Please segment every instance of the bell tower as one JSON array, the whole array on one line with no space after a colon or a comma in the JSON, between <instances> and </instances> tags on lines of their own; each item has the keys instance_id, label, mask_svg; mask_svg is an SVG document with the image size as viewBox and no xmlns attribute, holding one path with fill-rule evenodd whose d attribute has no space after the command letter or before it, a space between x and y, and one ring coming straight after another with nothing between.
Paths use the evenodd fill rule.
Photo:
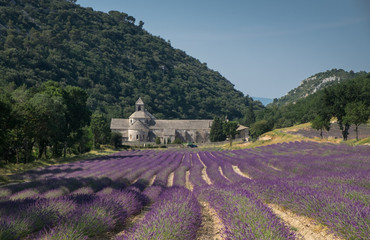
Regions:
<instances>
[{"instance_id":1,"label":"bell tower","mask_svg":"<svg viewBox=\"0 0 370 240\"><path fill-rule=\"evenodd\" d=\"M140 111L144 111L144 103L140 97L136 102L135 104L136 106L136 110L135 108L136 112Z\"/></svg>"}]
</instances>

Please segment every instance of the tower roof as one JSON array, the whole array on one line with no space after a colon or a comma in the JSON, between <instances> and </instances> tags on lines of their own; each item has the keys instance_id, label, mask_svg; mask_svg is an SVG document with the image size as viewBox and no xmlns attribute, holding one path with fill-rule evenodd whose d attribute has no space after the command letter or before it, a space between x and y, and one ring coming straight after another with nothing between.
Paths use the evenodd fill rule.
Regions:
<instances>
[{"instance_id":1,"label":"tower roof","mask_svg":"<svg viewBox=\"0 0 370 240\"><path fill-rule=\"evenodd\" d=\"M140 97L139 98L136 102L136 104L143 105L144 105L144 103Z\"/></svg>"},{"instance_id":2,"label":"tower roof","mask_svg":"<svg viewBox=\"0 0 370 240\"><path fill-rule=\"evenodd\" d=\"M138 111L134 112L133 114L131 114L129 118L132 119L130 118L139 119L149 119L151 118L151 114L150 116L147 111Z\"/></svg>"}]
</instances>

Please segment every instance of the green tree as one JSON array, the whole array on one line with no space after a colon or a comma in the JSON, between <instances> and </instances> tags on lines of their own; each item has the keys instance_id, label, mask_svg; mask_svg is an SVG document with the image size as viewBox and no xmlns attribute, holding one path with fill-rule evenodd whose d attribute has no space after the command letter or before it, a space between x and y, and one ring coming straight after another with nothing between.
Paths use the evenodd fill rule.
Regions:
<instances>
[{"instance_id":1,"label":"green tree","mask_svg":"<svg viewBox=\"0 0 370 240\"><path fill-rule=\"evenodd\" d=\"M65 106L63 100L61 96L51 96L46 93L36 93L29 101L29 105L28 110L30 115L29 121L30 125L27 127L32 127L33 131L33 135L38 145L39 153L37 158L41 158L44 154L45 159L47 156L47 147L52 145L53 156L60 156L60 150L59 143L64 141L64 130L63 126L65 126Z\"/></svg>"},{"instance_id":2,"label":"green tree","mask_svg":"<svg viewBox=\"0 0 370 240\"><path fill-rule=\"evenodd\" d=\"M219 117L215 117L212 124L210 132L210 139L212 142L223 141L226 139L226 134L225 134L223 126L225 122Z\"/></svg>"},{"instance_id":3,"label":"green tree","mask_svg":"<svg viewBox=\"0 0 370 240\"><path fill-rule=\"evenodd\" d=\"M251 126L255 121L255 117L256 119L255 114L253 108L253 106L248 106L245 111L244 114L243 120L243 124L247 125L245 126Z\"/></svg>"},{"instance_id":4,"label":"green tree","mask_svg":"<svg viewBox=\"0 0 370 240\"><path fill-rule=\"evenodd\" d=\"M72 147L76 143L77 143L82 136L82 128L90 123L90 116L91 114L87 106L87 102L88 96L86 92L82 89L78 87L67 86L63 92L63 99L66 106L66 119L64 131L65 135L64 148L64 157L66 157L66 153L67 147Z\"/></svg>"},{"instance_id":5,"label":"green tree","mask_svg":"<svg viewBox=\"0 0 370 240\"><path fill-rule=\"evenodd\" d=\"M181 139L176 137L174 141L173 140L173 144L182 144L182 140Z\"/></svg>"},{"instance_id":6,"label":"green tree","mask_svg":"<svg viewBox=\"0 0 370 240\"><path fill-rule=\"evenodd\" d=\"M345 124L350 124L348 125L355 124L356 140L360 139L358 137L358 129L359 125L364 124L368 121L370 114L370 112L369 107L366 106L364 102L350 102L352 103L348 103L345 109L346 114L343 118L344 125Z\"/></svg>"},{"instance_id":7,"label":"green tree","mask_svg":"<svg viewBox=\"0 0 370 240\"><path fill-rule=\"evenodd\" d=\"M266 120L260 120L251 125L250 130L250 137L251 135L252 139L256 139L261 135L266 132L270 131L272 128L270 123Z\"/></svg>"},{"instance_id":8,"label":"green tree","mask_svg":"<svg viewBox=\"0 0 370 240\"><path fill-rule=\"evenodd\" d=\"M345 142L348 138L348 133L350 126L350 120L345 120L346 112L346 107L349 103L353 102L364 101L370 101L367 99L368 95L363 89L369 86L369 81L363 82L360 78L359 80L351 80L344 83L336 85L330 88L324 89L323 100L325 111L333 116L337 118L339 126L342 132L343 139Z\"/></svg>"},{"instance_id":9,"label":"green tree","mask_svg":"<svg viewBox=\"0 0 370 240\"><path fill-rule=\"evenodd\" d=\"M122 145L122 134L119 132L112 132L111 135L111 145L112 145L116 148L117 148Z\"/></svg>"},{"instance_id":10,"label":"green tree","mask_svg":"<svg viewBox=\"0 0 370 240\"><path fill-rule=\"evenodd\" d=\"M224 133L229 139L230 146L232 146L232 139L236 137L235 136L237 133L236 129L238 128L238 123L234 121L228 121L223 124L223 129Z\"/></svg>"},{"instance_id":11,"label":"green tree","mask_svg":"<svg viewBox=\"0 0 370 240\"><path fill-rule=\"evenodd\" d=\"M34 145L36 142L36 138L34 133L35 127L34 115L32 113L29 101L30 96L29 92L24 87L20 87L12 93L12 102L13 100L12 109L12 114L14 118L13 125L10 129L9 127L11 137L8 143L8 159L11 160L14 156L17 164L22 160L26 163L32 161L32 154Z\"/></svg>"},{"instance_id":12,"label":"green tree","mask_svg":"<svg viewBox=\"0 0 370 240\"><path fill-rule=\"evenodd\" d=\"M325 118L320 115L317 115L314 120L311 121L311 126L312 128L317 130L320 131L320 137L323 138L322 132L323 134L323 130L329 131L330 127L330 118Z\"/></svg>"},{"instance_id":13,"label":"green tree","mask_svg":"<svg viewBox=\"0 0 370 240\"><path fill-rule=\"evenodd\" d=\"M90 126L86 126L81 129L81 136L78 141L79 142L75 143L75 148L76 148L78 153L82 153L90 151L93 147L93 135Z\"/></svg>"},{"instance_id":14,"label":"green tree","mask_svg":"<svg viewBox=\"0 0 370 240\"><path fill-rule=\"evenodd\" d=\"M156 137L155 140L156 145L157 144L161 144L161 142L160 137Z\"/></svg>"},{"instance_id":15,"label":"green tree","mask_svg":"<svg viewBox=\"0 0 370 240\"><path fill-rule=\"evenodd\" d=\"M100 148L100 145L103 144L107 143L110 135L110 130L108 122L103 114L99 112L94 112L91 117L91 121L90 125L93 135L93 147L96 148Z\"/></svg>"},{"instance_id":16,"label":"green tree","mask_svg":"<svg viewBox=\"0 0 370 240\"><path fill-rule=\"evenodd\" d=\"M144 24L144 22L140 20L139 23L138 27L141 28L143 28Z\"/></svg>"},{"instance_id":17,"label":"green tree","mask_svg":"<svg viewBox=\"0 0 370 240\"><path fill-rule=\"evenodd\" d=\"M12 108L10 96L0 91L0 158L8 161L9 159L8 152L9 148L9 144L11 141L11 131L14 127L15 119L13 119L12 110Z\"/></svg>"}]
</instances>

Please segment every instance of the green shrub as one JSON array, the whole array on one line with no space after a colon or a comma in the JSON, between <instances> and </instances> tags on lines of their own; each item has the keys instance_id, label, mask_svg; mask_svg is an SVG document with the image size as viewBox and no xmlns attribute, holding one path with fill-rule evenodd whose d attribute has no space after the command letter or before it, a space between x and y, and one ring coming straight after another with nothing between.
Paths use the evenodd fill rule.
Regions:
<instances>
[{"instance_id":1,"label":"green shrub","mask_svg":"<svg viewBox=\"0 0 370 240\"><path fill-rule=\"evenodd\" d=\"M175 138L175 141L174 139L173 144L182 144L183 143L181 139L179 138Z\"/></svg>"}]
</instances>

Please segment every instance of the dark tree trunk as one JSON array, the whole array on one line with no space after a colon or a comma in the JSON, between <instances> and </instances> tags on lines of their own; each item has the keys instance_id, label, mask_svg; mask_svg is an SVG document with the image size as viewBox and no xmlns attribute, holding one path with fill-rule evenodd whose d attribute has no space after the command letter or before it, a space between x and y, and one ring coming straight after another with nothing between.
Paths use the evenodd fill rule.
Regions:
<instances>
[{"instance_id":1,"label":"dark tree trunk","mask_svg":"<svg viewBox=\"0 0 370 240\"><path fill-rule=\"evenodd\" d=\"M39 147L38 159L41 159L43 151L43 147L41 143L40 142Z\"/></svg>"},{"instance_id":2,"label":"dark tree trunk","mask_svg":"<svg viewBox=\"0 0 370 240\"><path fill-rule=\"evenodd\" d=\"M29 141L28 146L27 152L24 154L26 154L26 158L29 163L32 159L32 153L33 147L35 143L35 141Z\"/></svg>"},{"instance_id":3,"label":"dark tree trunk","mask_svg":"<svg viewBox=\"0 0 370 240\"><path fill-rule=\"evenodd\" d=\"M355 129L356 135L356 140L358 141L359 140L358 135L358 126L357 124Z\"/></svg>"},{"instance_id":4,"label":"dark tree trunk","mask_svg":"<svg viewBox=\"0 0 370 240\"><path fill-rule=\"evenodd\" d=\"M46 159L46 144L43 140L40 144L39 142L39 148L38 159L41 159L43 155L43 153Z\"/></svg>"},{"instance_id":5,"label":"dark tree trunk","mask_svg":"<svg viewBox=\"0 0 370 240\"><path fill-rule=\"evenodd\" d=\"M349 133L348 133L350 126L349 124L345 124L344 127L343 129L342 127L342 132L343 140L346 141L347 141Z\"/></svg>"},{"instance_id":6,"label":"dark tree trunk","mask_svg":"<svg viewBox=\"0 0 370 240\"><path fill-rule=\"evenodd\" d=\"M64 142L63 156L65 159L66 157L67 145L67 141Z\"/></svg>"},{"instance_id":7,"label":"dark tree trunk","mask_svg":"<svg viewBox=\"0 0 370 240\"><path fill-rule=\"evenodd\" d=\"M324 130L320 129L320 137L323 138L323 131Z\"/></svg>"}]
</instances>

